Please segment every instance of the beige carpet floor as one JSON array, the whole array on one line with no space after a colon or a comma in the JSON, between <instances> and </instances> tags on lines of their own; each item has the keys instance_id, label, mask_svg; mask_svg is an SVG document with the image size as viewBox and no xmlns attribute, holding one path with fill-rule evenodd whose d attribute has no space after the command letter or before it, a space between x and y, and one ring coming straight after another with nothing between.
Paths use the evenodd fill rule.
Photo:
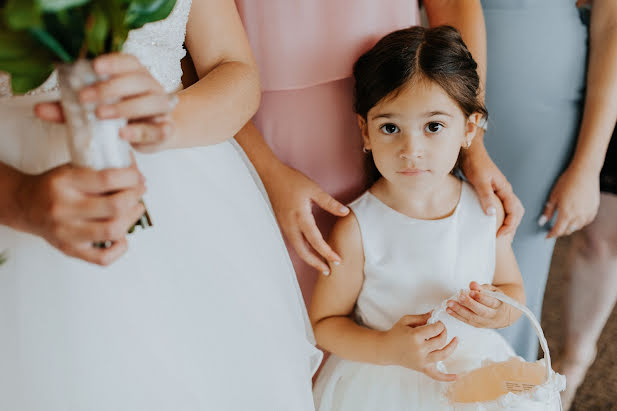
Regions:
<instances>
[{"instance_id":1,"label":"beige carpet floor","mask_svg":"<svg viewBox=\"0 0 617 411\"><path fill-rule=\"evenodd\" d=\"M602 411L607 410L617 410L617 310L614 310L606 325L598 345L598 354L595 362L592 366L583 384L579 389L572 409L573 411L594 410ZM567 251L568 240L567 238L557 243L547 286L543 309L543 318L542 322L552 355L557 358L562 347L563 335L561 324L561 306L563 299L563 279L565 264L565 255Z\"/></svg>"}]
</instances>

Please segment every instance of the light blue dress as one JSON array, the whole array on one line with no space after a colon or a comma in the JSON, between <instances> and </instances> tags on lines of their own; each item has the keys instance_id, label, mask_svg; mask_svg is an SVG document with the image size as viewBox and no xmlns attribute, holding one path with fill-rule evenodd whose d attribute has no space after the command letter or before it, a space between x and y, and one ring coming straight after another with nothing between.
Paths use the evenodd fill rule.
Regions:
<instances>
[{"instance_id":1,"label":"light blue dress","mask_svg":"<svg viewBox=\"0 0 617 411\"><path fill-rule=\"evenodd\" d=\"M487 30L487 71L486 102L489 113L489 126L485 138L485 145L492 158L508 179L527 210L512 245L522 273L527 295L527 304L536 316L540 317L544 292L555 241L545 239L547 230L536 224L554 184L567 165L575 144L580 121L585 82L587 47L587 33L581 20L574 0L482 0ZM523 319L504 330L503 334L519 354L529 360L537 358L537 340L530 325Z\"/></svg>"}]
</instances>

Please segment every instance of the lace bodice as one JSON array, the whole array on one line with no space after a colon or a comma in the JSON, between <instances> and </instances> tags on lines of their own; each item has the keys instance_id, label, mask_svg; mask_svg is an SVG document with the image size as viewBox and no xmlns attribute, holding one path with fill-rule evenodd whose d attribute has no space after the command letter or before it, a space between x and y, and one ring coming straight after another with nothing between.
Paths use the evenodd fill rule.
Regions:
<instances>
[{"instance_id":1,"label":"lace bodice","mask_svg":"<svg viewBox=\"0 0 617 411\"><path fill-rule=\"evenodd\" d=\"M187 22L192 0L177 0L174 9L167 19L148 24L137 30L131 30L122 50L137 57L141 62L164 87L168 92L180 88L182 72L180 62L186 53L183 47ZM57 87L57 81L55 71L40 87L27 94L31 95L53 92ZM9 76L4 73L0 73L0 98L10 96Z\"/></svg>"}]
</instances>

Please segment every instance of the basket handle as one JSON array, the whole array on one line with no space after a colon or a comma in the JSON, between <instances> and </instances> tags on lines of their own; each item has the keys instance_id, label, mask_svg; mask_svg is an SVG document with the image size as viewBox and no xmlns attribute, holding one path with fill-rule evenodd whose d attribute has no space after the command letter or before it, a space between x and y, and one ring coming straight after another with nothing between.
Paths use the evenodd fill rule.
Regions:
<instances>
[{"instance_id":1,"label":"basket handle","mask_svg":"<svg viewBox=\"0 0 617 411\"><path fill-rule=\"evenodd\" d=\"M528 308L512 298L502 293L488 290L481 290L482 293L497 299L512 306L520 311L528 317L534 328L534 330L539 340L544 356L546 371L546 382L550 379L552 373L551 360L547 341L540 324L534 314Z\"/></svg>"}]
</instances>

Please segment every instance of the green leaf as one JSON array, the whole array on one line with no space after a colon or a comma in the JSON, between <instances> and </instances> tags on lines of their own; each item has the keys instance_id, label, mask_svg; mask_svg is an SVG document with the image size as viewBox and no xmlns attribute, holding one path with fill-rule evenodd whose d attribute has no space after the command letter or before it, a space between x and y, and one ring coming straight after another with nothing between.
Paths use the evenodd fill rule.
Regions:
<instances>
[{"instance_id":1,"label":"green leaf","mask_svg":"<svg viewBox=\"0 0 617 411\"><path fill-rule=\"evenodd\" d=\"M70 61L76 60L79 56L85 40L86 24L86 19L89 14L89 5L82 7L75 7L70 9L62 10L56 13L44 13L43 18L46 32L60 44L64 50L70 57ZM58 53L54 50L57 55Z\"/></svg>"},{"instance_id":2,"label":"green leaf","mask_svg":"<svg viewBox=\"0 0 617 411\"><path fill-rule=\"evenodd\" d=\"M148 23L161 20L167 18L175 6L176 0L136 0L131 1L126 15L126 24L131 29L137 29Z\"/></svg>"},{"instance_id":3,"label":"green leaf","mask_svg":"<svg viewBox=\"0 0 617 411\"><path fill-rule=\"evenodd\" d=\"M109 22L107 16L99 6L95 5L89 18L86 30L86 38L87 48L90 55L97 56L104 53L109 30Z\"/></svg>"},{"instance_id":4,"label":"green leaf","mask_svg":"<svg viewBox=\"0 0 617 411\"><path fill-rule=\"evenodd\" d=\"M5 8L5 22L7 26L14 30L22 30L34 27L42 27L41 11L37 0L7 0Z\"/></svg>"},{"instance_id":5,"label":"green leaf","mask_svg":"<svg viewBox=\"0 0 617 411\"><path fill-rule=\"evenodd\" d=\"M73 60L70 55L66 52L60 43L51 35L47 32L41 29L33 28L28 31L33 37L50 50L61 60L64 62L70 62Z\"/></svg>"},{"instance_id":6,"label":"green leaf","mask_svg":"<svg viewBox=\"0 0 617 411\"><path fill-rule=\"evenodd\" d=\"M66 9L83 5L90 2L92 0L38 0L42 10L45 12L55 12Z\"/></svg>"}]
</instances>

